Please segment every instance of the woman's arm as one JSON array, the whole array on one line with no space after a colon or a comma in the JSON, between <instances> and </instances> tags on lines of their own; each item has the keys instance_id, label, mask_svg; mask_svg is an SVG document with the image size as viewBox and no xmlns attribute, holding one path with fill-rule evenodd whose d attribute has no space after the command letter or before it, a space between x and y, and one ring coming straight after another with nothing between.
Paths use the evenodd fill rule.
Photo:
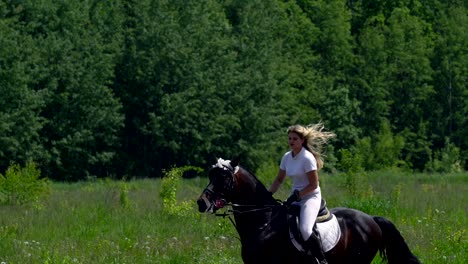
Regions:
<instances>
[{"instance_id":1,"label":"woman's arm","mask_svg":"<svg viewBox=\"0 0 468 264\"><path fill-rule=\"evenodd\" d=\"M276 177L269 190L271 193L275 193L279 188L284 180L286 175L286 172L284 170L280 169L279 168L278 175Z\"/></svg>"},{"instance_id":2,"label":"woman's arm","mask_svg":"<svg viewBox=\"0 0 468 264\"><path fill-rule=\"evenodd\" d=\"M318 186L319 182L318 178L319 179L317 170L313 170L306 173L309 183L305 188L299 191L299 195L301 198L306 195L310 193L316 189Z\"/></svg>"}]
</instances>

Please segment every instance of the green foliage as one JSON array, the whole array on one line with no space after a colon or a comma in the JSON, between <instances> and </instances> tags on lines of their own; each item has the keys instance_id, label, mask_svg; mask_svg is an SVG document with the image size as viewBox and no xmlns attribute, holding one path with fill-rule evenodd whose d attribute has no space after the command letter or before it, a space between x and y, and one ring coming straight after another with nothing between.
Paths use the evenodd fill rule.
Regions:
<instances>
[{"instance_id":1,"label":"green foliage","mask_svg":"<svg viewBox=\"0 0 468 264\"><path fill-rule=\"evenodd\" d=\"M462 172L460 157L460 149L458 148L447 138L445 142L445 147L439 151L435 151L433 156L428 164L427 163L425 169L429 172L447 173L458 172Z\"/></svg>"},{"instance_id":2,"label":"green foliage","mask_svg":"<svg viewBox=\"0 0 468 264\"><path fill-rule=\"evenodd\" d=\"M388 122L384 122L381 127L378 133L371 137L365 137L357 141L354 149L362 158L362 165L365 170L379 170L404 166L402 159L402 151L405 144L405 141L403 137L398 135L393 135Z\"/></svg>"},{"instance_id":3,"label":"green foliage","mask_svg":"<svg viewBox=\"0 0 468 264\"><path fill-rule=\"evenodd\" d=\"M357 45L358 49L356 68L358 73L353 80L353 92L359 101L359 111L357 120L360 127L367 129L367 134L372 131L378 131L383 123L389 121L388 115L391 108L390 106L392 102L388 100L389 96L389 90L387 86L387 82L384 74L387 68L388 51L385 45L387 40L386 33L385 17L381 14L368 18L360 33L357 37L358 41Z\"/></svg>"},{"instance_id":4,"label":"green foliage","mask_svg":"<svg viewBox=\"0 0 468 264\"><path fill-rule=\"evenodd\" d=\"M468 151L466 150L468 145L468 118L466 114L468 111L468 94L466 82L466 76L468 76L468 69L467 65L468 57L468 35L465 30L468 26L468 16L466 10L466 6L450 5L446 6L439 4L434 18L435 46L435 54L438 54L432 58L432 63L435 70L434 75L435 87L437 92L433 97L431 105L433 132L438 138L435 142L438 149L445 148L445 137L449 137L450 141L458 147L465 162L465 170L468 158Z\"/></svg>"},{"instance_id":5,"label":"green foliage","mask_svg":"<svg viewBox=\"0 0 468 264\"><path fill-rule=\"evenodd\" d=\"M270 160L262 163L259 168L256 172L255 174L261 182L265 183L267 186L272 183L277 175L279 168L279 163L272 160Z\"/></svg>"},{"instance_id":6,"label":"green foliage","mask_svg":"<svg viewBox=\"0 0 468 264\"><path fill-rule=\"evenodd\" d=\"M396 133L402 133L406 141L403 159L412 165L414 169L422 170L428 157L427 149L430 144L427 138L430 134L425 130L429 127L428 119L432 110L430 99L434 92L434 88L432 84L432 70L430 62L430 57L434 47L430 26L423 20L411 14L409 8L395 8L388 20L386 47L388 51L387 66L384 74L386 79L392 102L390 114L393 118L391 125Z\"/></svg>"},{"instance_id":7,"label":"green foliage","mask_svg":"<svg viewBox=\"0 0 468 264\"><path fill-rule=\"evenodd\" d=\"M3 62L0 62L0 75L9 78L1 78L0 120L3 125L0 134L1 160L23 163L28 159L39 161L46 176L63 180L74 180L83 179L90 174L104 175L110 172L105 166L110 164L115 154L115 147L119 141L117 135L122 125L122 116L119 103L108 86L113 76L114 67L112 54L117 52L113 37L106 35L110 39L104 39L103 35L109 33L99 25L95 28L92 24L100 21L94 17L93 11L99 10L100 4L47 1L25 1L4 3L0 26ZM114 12L116 8L109 8L106 12ZM100 18L105 20L105 14ZM0 167L7 167L0 163Z\"/></svg>"},{"instance_id":8,"label":"green foliage","mask_svg":"<svg viewBox=\"0 0 468 264\"><path fill-rule=\"evenodd\" d=\"M340 160L338 164L339 169L345 173L345 182L344 184L345 188L353 197L359 195L362 184L359 180L360 175L364 172L362 165L362 158L359 154L353 153L348 150L343 149L339 151L340 156Z\"/></svg>"},{"instance_id":9,"label":"green foliage","mask_svg":"<svg viewBox=\"0 0 468 264\"><path fill-rule=\"evenodd\" d=\"M193 201L186 201L178 202L177 198L177 194L178 188L184 172L189 171L194 171L198 173L202 171L202 169L197 167L189 166L183 167L174 167L168 171L164 171L164 177L161 184L161 190L159 195L162 199L162 203L164 211L171 215L186 216L192 213Z\"/></svg>"},{"instance_id":10,"label":"green foliage","mask_svg":"<svg viewBox=\"0 0 468 264\"><path fill-rule=\"evenodd\" d=\"M40 132L46 120L40 115L41 111L45 106L45 101L47 93L38 89L30 89L35 85L37 75L41 70L36 66L40 63L40 50L31 37L26 33L19 32L15 28L19 22L15 18L3 19L0 13L0 16L0 67L0 171L4 171L9 166L10 162L25 163L28 159L38 160L45 156L44 151L41 141ZM0 10L4 8L0 3Z\"/></svg>"},{"instance_id":11,"label":"green foliage","mask_svg":"<svg viewBox=\"0 0 468 264\"><path fill-rule=\"evenodd\" d=\"M363 167L362 166L363 159L360 153L354 153L349 150L343 149L339 151L340 157L338 165L338 167L341 171L353 173L354 174L359 173L364 171Z\"/></svg>"},{"instance_id":12,"label":"green foliage","mask_svg":"<svg viewBox=\"0 0 468 264\"><path fill-rule=\"evenodd\" d=\"M40 170L36 168L35 162L27 162L23 168L18 164L11 164L6 171L4 176L0 173L0 204L17 205L32 204L35 206L41 206L42 199L48 196L50 192L50 185L47 178L40 178L41 174Z\"/></svg>"},{"instance_id":13,"label":"green foliage","mask_svg":"<svg viewBox=\"0 0 468 264\"><path fill-rule=\"evenodd\" d=\"M140 0L90 1L82 2L46 0L26 1L0 1L0 170L5 170L11 162L23 164L28 160L37 161L44 176L59 180L82 180L92 177L134 175L138 177L159 176L172 166L203 166L214 157L243 156L243 164L256 171L265 160L275 160L287 149L284 131L291 124L324 122L327 128L337 134L331 157L343 148L362 155L362 167L367 170L383 167L404 167L422 171L427 164L440 159L432 154L445 152L445 137L460 151L460 168L468 169L468 142L466 64L468 54L467 11L464 1L374 1L310 0L290 1Z\"/></svg>"},{"instance_id":14,"label":"green foliage","mask_svg":"<svg viewBox=\"0 0 468 264\"><path fill-rule=\"evenodd\" d=\"M129 208L130 204L129 197L128 198L129 189L128 185L124 182L122 182L120 186L119 199L121 207L125 209Z\"/></svg>"},{"instance_id":15,"label":"green foliage","mask_svg":"<svg viewBox=\"0 0 468 264\"><path fill-rule=\"evenodd\" d=\"M398 134L405 139L405 144L403 150L402 149L403 156L402 158L410 169L422 171L424 169L425 161L429 160L432 152L430 144L432 144L427 139L427 124L419 123L417 130L413 132L407 129Z\"/></svg>"}]
</instances>

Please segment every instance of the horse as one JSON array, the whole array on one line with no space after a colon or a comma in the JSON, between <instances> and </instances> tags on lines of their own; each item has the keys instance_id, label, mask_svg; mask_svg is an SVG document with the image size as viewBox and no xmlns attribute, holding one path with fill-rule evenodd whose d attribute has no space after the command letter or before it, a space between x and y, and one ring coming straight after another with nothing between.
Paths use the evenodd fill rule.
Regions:
<instances>
[{"instance_id":1,"label":"horse","mask_svg":"<svg viewBox=\"0 0 468 264\"><path fill-rule=\"evenodd\" d=\"M255 175L239 165L238 157L232 161L220 159L208 172L209 182L197 201L199 213L216 213L219 209L230 206L229 215L233 215L234 221L230 218L239 234L241 245L241 254L243 262L247 264L254 263L313 263L309 255L299 250L292 242L288 221L289 207L273 197L273 196ZM411 252L403 237L392 222L382 217L369 215L356 209L340 207L328 210L335 216L339 225L340 234L333 248L324 253L328 263L351 263L370 264L378 252L388 264L420 263L416 256Z\"/></svg>"}]
</instances>

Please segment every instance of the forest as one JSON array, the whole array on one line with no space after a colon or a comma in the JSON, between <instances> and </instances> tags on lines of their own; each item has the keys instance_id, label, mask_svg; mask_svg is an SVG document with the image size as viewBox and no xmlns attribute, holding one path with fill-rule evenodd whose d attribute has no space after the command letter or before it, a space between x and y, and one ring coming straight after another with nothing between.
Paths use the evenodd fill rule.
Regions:
<instances>
[{"instance_id":1,"label":"forest","mask_svg":"<svg viewBox=\"0 0 468 264\"><path fill-rule=\"evenodd\" d=\"M256 170L267 164L276 164L288 148L286 130L289 125L323 122L326 130L338 135L326 148L325 170L338 171L348 161L368 171L392 168L418 172L456 172L468 169L468 32L467 1L457 0L154 0L73 1L53 0L0 0L0 174L13 164L36 163L44 177L60 181L74 181L98 178L160 177L173 166L208 166L217 157L229 158L240 155L244 166Z\"/></svg>"}]
</instances>

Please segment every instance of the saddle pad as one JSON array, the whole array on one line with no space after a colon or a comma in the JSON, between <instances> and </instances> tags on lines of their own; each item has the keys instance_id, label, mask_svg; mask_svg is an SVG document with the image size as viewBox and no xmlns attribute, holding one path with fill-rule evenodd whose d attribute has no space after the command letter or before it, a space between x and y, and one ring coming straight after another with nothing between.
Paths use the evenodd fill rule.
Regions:
<instances>
[{"instance_id":1,"label":"saddle pad","mask_svg":"<svg viewBox=\"0 0 468 264\"><path fill-rule=\"evenodd\" d=\"M317 228L320 234L322 245L323 252L327 252L334 248L339 241L341 234L341 230L336 216L333 213L330 220L322 223L317 223ZM300 251L305 251L301 243L296 238L294 233L298 233L290 231L290 237L292 242L296 248Z\"/></svg>"},{"instance_id":2,"label":"saddle pad","mask_svg":"<svg viewBox=\"0 0 468 264\"><path fill-rule=\"evenodd\" d=\"M341 230L339 224L335 215L332 215L332 217L329 221L317 224L317 228L320 234L322 245L323 251L326 252L330 251L333 247L335 247L339 240L341 235Z\"/></svg>"}]
</instances>

